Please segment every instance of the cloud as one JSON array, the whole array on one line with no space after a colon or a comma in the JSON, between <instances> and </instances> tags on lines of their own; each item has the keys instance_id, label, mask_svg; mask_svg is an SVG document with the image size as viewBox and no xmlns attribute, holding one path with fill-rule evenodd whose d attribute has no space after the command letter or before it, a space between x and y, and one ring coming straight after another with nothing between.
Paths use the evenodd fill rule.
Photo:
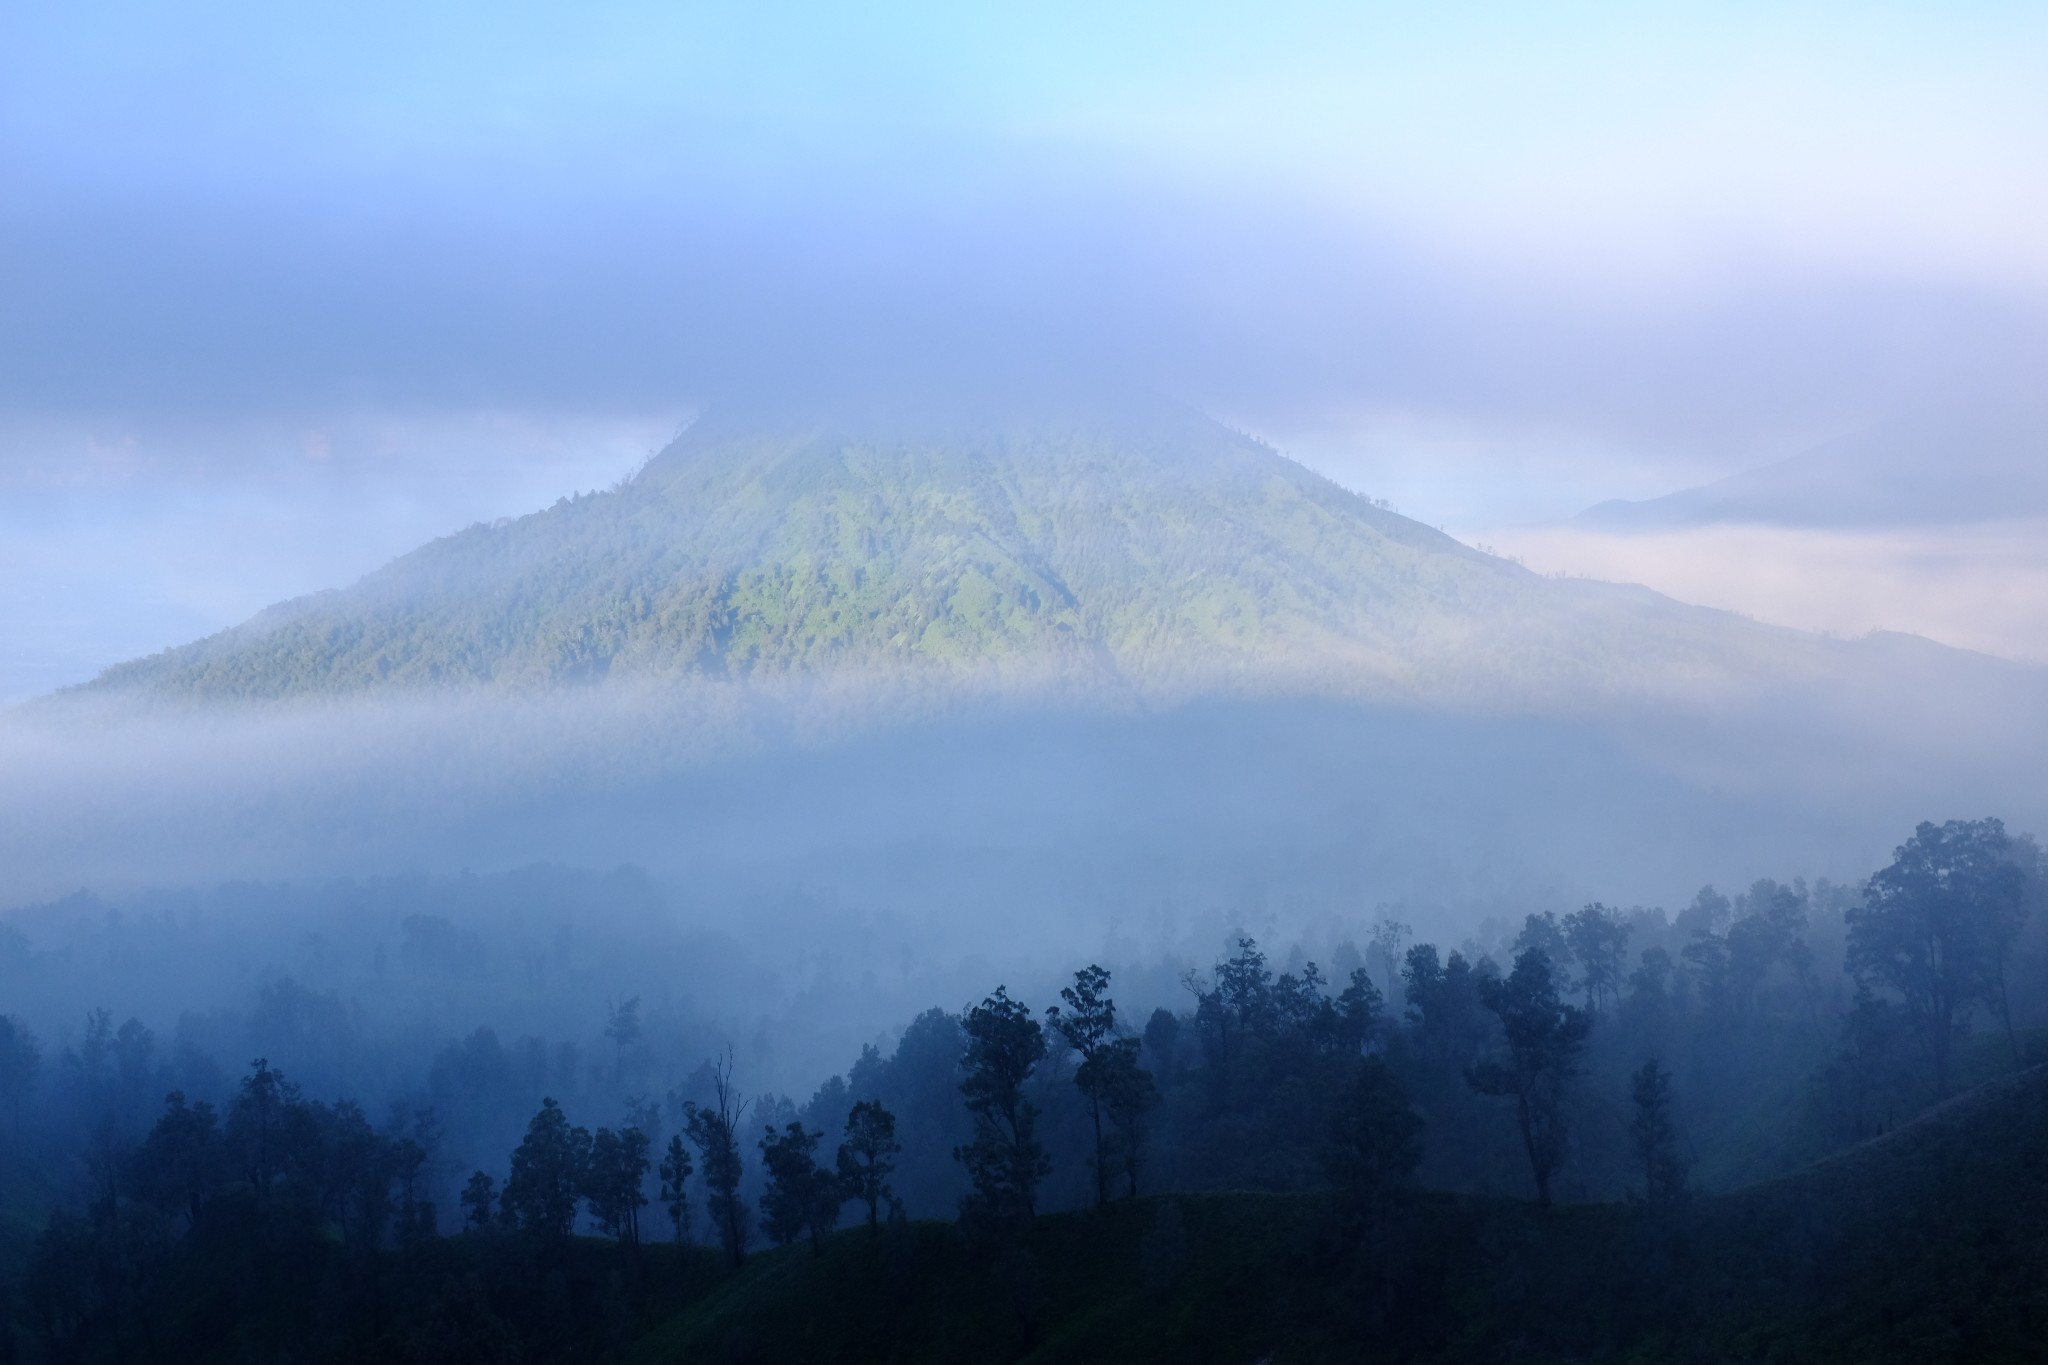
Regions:
<instances>
[{"instance_id":1,"label":"cloud","mask_svg":"<svg viewBox=\"0 0 2048 1365\"><path fill-rule=\"evenodd\" d=\"M740 384L928 365L1058 366L1166 388L1429 520L1464 524L1558 514L1605 496L1645 496L1783 456L1900 404L1961 401L2032 385L2048 360L2048 211L2034 170L2048 154L2048 104L2027 64L2040 21L1987 9L1617 14L1608 9L1383 11L1300 2L1245 16L1183 7L675 6L388 5L80 4L9 15L0 59L0 491L65 484L214 498L188 535L224 541L249 506L282 497L332 573L369 568L343 541L378 547L580 487L622 423L659 427ZM570 459L489 436L500 419L547 425L596 454ZM264 552L235 574L267 599L314 585L287 560ZM360 458L351 430L408 426L432 434L379 461ZM113 531L137 513L112 505L79 515ZM431 483L446 514L402 515ZM49 609L77 620L98 614L90 595Z\"/></svg>"},{"instance_id":2,"label":"cloud","mask_svg":"<svg viewBox=\"0 0 2048 1365\"><path fill-rule=\"evenodd\" d=\"M10 207L1 216L0 406L33 411L287 411L309 426L338 406L638 409L698 399L745 375L858 365L879 355L1057 356L1076 367L1126 369L1210 405L1296 422L1391 409L1574 428L1656 449L1779 438L1787 427L1867 413L1908 389L2025 383L2048 350L2037 176L2048 108L2013 72L2009 28L1909 13L1855 28L1755 16L1627 22L1368 18L1287 6L1255 26L1140 7L1112 16L950 17L921 6L882 7L856 23L817 7L773 7L749 18L613 5L571 25L541 9L371 8L278 14L206 7L180 20L37 17L8 73Z\"/></svg>"},{"instance_id":3,"label":"cloud","mask_svg":"<svg viewBox=\"0 0 2048 1365\"><path fill-rule=\"evenodd\" d=\"M1500 552L1516 555L1538 570L1646 585L1686 601L1736 611L1773 623L1849 636L1880 630L1902 631L1984 653L2048 663L2048 521L2034 519L1954 526L1842 531L1740 524L1636 534L1608 534L1566 526L1505 528L1478 537Z\"/></svg>"}]
</instances>

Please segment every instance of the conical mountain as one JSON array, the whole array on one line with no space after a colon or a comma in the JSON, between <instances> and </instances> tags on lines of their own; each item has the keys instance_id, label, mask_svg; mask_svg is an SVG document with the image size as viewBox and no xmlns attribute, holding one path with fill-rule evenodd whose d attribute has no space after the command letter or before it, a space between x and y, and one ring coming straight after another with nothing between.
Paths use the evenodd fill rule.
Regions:
<instances>
[{"instance_id":1,"label":"conical mountain","mask_svg":"<svg viewBox=\"0 0 2048 1365\"><path fill-rule=\"evenodd\" d=\"M1858 648L1686 606L1638 589L1540 578L1349 492L1251 439L1181 407L1130 403L946 416L740 406L706 415L623 485L429 543L347 588L287 602L217 636L110 669L89 688L207 699L263 699L452 687L524 690L603 680L849 675L994 678L1171 693L1272 686L1370 698L1467 701L1548 710L1835 674Z\"/></svg>"}]
</instances>

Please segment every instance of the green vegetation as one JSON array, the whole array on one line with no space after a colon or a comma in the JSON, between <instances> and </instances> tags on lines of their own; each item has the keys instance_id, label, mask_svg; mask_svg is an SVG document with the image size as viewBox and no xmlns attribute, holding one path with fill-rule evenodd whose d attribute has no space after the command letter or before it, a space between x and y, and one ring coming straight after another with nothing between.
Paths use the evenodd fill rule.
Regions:
<instances>
[{"instance_id":1,"label":"green vegetation","mask_svg":"<svg viewBox=\"0 0 2048 1365\"><path fill-rule=\"evenodd\" d=\"M620 487L434 542L347 588L279 605L221 635L110 669L89 688L183 698L268 699L436 686L529 690L603 680L815 676L917 676L1164 695L1262 685L1368 698L1503 702L1582 710L1604 698L1665 698L1715 685L1844 677L1859 649L1686 607L1638 590L1543 579L1353 495L1253 441L1186 411L1162 408L1075 420L993 421L945 426L712 414Z\"/></svg>"}]
</instances>

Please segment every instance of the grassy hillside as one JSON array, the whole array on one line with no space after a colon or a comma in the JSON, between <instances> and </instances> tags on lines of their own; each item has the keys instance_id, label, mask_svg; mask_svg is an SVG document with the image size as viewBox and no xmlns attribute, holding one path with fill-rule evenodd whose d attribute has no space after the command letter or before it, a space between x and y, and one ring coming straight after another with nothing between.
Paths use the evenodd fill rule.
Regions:
<instances>
[{"instance_id":1,"label":"grassy hillside","mask_svg":"<svg viewBox=\"0 0 2048 1365\"><path fill-rule=\"evenodd\" d=\"M839 1234L821 1259L802 1248L761 1255L631 1348L629 1361L1157 1361L1196 1362L1562 1360L1996 1361L2034 1359L2048 1329L2048 1069L2039 1068L1970 1094L1893 1133L1789 1178L1662 1215L1618 1204L1556 1208L1418 1193L1378 1219L1362 1237L1344 1231L1324 1198L1253 1194L1153 1197L1098 1212L1040 1217L1019 1248L976 1248L947 1224L902 1225L876 1238L861 1228Z\"/></svg>"},{"instance_id":2,"label":"grassy hillside","mask_svg":"<svg viewBox=\"0 0 2048 1365\"><path fill-rule=\"evenodd\" d=\"M527 689L594 680L837 674L968 676L1167 692L1254 680L1372 698L1530 702L1555 708L1856 674L1861 651L1622 588L1542 579L1345 491L1255 442L1185 410L1154 408L1075 418L929 422L737 413L706 417L622 487L431 543L349 588L280 605L219 636L108 670L92 687L188 697L267 698L451 685Z\"/></svg>"}]
</instances>

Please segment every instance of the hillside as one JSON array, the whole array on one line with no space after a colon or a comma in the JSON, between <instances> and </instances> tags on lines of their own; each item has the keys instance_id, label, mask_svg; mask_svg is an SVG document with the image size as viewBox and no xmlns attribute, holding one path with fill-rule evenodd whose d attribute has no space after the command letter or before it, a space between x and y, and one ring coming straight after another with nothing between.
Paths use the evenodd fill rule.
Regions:
<instances>
[{"instance_id":1,"label":"hillside","mask_svg":"<svg viewBox=\"0 0 2048 1365\"><path fill-rule=\"evenodd\" d=\"M1638 533L1731 524L1847 530L1973 524L2048 515L2048 421L2037 414L1995 411L1912 415L1882 422L1824 443L1788 459L1651 500L1606 502L1587 510L1568 524L1595 531Z\"/></svg>"},{"instance_id":2,"label":"hillside","mask_svg":"<svg viewBox=\"0 0 2048 1365\"><path fill-rule=\"evenodd\" d=\"M1362 1242L1342 1237L1320 1197L1241 1194L1149 1198L1093 1213L1040 1217L1022 1250L977 1253L947 1224L902 1225L877 1240L861 1230L840 1233L821 1260L804 1249L762 1255L638 1343L626 1358L641 1365L681 1361L1134 1361L1784 1360L1817 1361L2022 1360L2037 1349L2048 1313L2048 1069L2039 1067L1960 1098L1897 1131L1790 1177L1658 1216L1623 1204L1565 1207L1546 1213L1520 1203L1417 1194L1386 1213Z\"/></svg>"},{"instance_id":3,"label":"hillside","mask_svg":"<svg viewBox=\"0 0 2048 1365\"><path fill-rule=\"evenodd\" d=\"M622 486L431 543L347 588L281 604L218 636L112 668L84 690L212 699L268 699L455 687L521 692L600 680L846 676L978 678L1157 694L1269 685L1352 697L1580 710L1604 700L1684 698L1861 675L1871 651L1681 605L1639 589L1542 578L1372 504L1247 438L1183 409L1125 406L1071 415L936 420L739 408L705 417Z\"/></svg>"}]
</instances>

